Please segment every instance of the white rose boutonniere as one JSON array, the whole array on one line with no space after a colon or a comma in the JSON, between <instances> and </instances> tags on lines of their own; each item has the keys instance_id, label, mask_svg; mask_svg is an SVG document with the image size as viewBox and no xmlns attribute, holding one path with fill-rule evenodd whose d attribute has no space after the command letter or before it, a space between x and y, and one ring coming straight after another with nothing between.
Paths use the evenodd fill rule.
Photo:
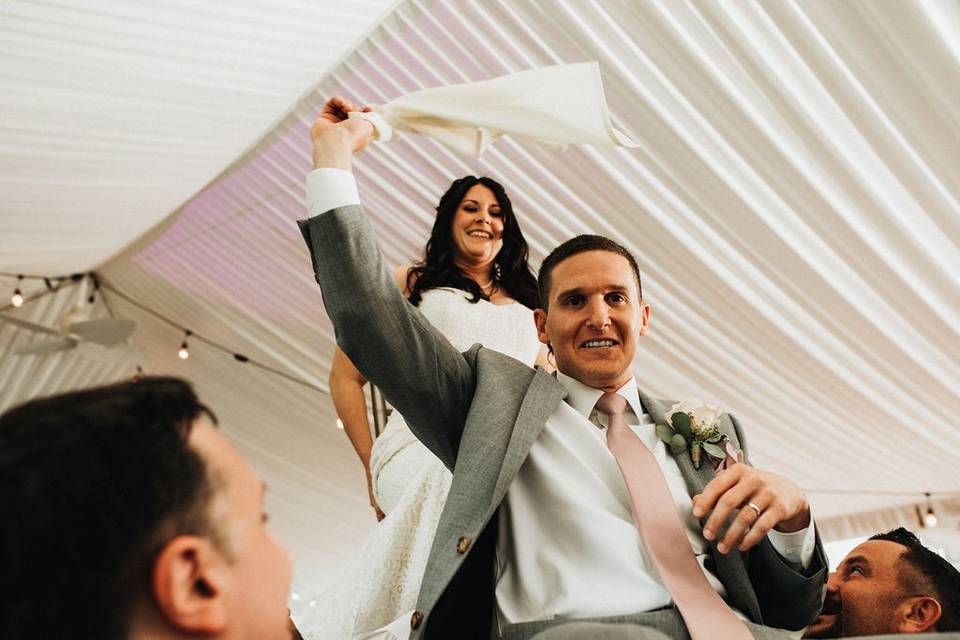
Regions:
<instances>
[{"instance_id":1,"label":"white rose boutonniere","mask_svg":"<svg viewBox=\"0 0 960 640\"><path fill-rule=\"evenodd\" d=\"M722 412L717 406L691 401L683 401L673 405L666 414L667 424L656 424L656 431L659 438L670 447L675 456L688 449L695 468L699 470L702 460L702 453L706 452L708 457L720 463L726 459L727 454L725 444L727 437L720 432L719 423Z\"/></svg>"}]
</instances>

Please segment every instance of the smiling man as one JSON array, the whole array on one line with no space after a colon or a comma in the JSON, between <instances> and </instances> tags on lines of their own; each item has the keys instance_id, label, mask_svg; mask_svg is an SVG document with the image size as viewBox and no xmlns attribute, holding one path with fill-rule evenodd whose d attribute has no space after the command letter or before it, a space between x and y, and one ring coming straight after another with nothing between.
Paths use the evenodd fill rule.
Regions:
<instances>
[{"instance_id":1,"label":"smiling man","mask_svg":"<svg viewBox=\"0 0 960 640\"><path fill-rule=\"evenodd\" d=\"M716 475L710 465L695 466L687 452L674 456L657 437L654 424L665 424L670 404L643 393L630 370L639 342L649 329L650 309L643 298L639 271L632 255L619 244L601 236L579 236L562 244L545 259L539 273L540 307L534 314L539 337L555 355L557 376L537 370L478 345L460 354L398 293L361 207L351 170L352 154L363 149L371 137L370 123L346 118L357 107L334 97L311 128L315 170L307 178L310 218L300 224L339 344L366 378L379 386L416 434L455 474L424 577L416 611L410 613L405 634L415 638L654 638L735 639L787 637L775 626L801 630L820 609L826 566L804 493L790 480L737 462L735 448L747 453L742 431L732 417L723 415L718 426L730 442L729 468Z\"/></svg>"},{"instance_id":2,"label":"smiling man","mask_svg":"<svg viewBox=\"0 0 960 640\"><path fill-rule=\"evenodd\" d=\"M876 535L852 550L829 577L827 595L820 615L805 633L804 638L843 638L884 634L913 634L949 631L960 631L960 572L946 560L924 546L914 534L902 528Z\"/></svg>"},{"instance_id":3,"label":"smiling man","mask_svg":"<svg viewBox=\"0 0 960 640\"><path fill-rule=\"evenodd\" d=\"M616 392L633 376L630 368L635 354L637 338L646 334L650 316L650 306L642 299L638 268L631 254L615 243L599 236L579 236L554 251L542 265L540 281L540 309L535 311L535 320L541 342L549 345L558 363L563 362L563 373L593 388ZM558 283L555 290L551 287L554 282Z\"/></svg>"}]
</instances>

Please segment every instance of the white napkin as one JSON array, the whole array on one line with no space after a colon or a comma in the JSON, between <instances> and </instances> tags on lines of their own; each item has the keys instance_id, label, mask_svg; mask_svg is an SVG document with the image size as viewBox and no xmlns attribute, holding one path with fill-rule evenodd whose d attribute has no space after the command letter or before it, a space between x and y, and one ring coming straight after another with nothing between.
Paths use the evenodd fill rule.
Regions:
<instances>
[{"instance_id":1,"label":"white napkin","mask_svg":"<svg viewBox=\"0 0 960 640\"><path fill-rule=\"evenodd\" d=\"M561 147L571 143L636 148L638 144L612 126L604 94L598 63L591 62L552 66L510 74L486 81L425 89L402 96L367 113L351 112L348 117L366 119L374 123L376 139L386 142L394 137L394 131L415 131L432 137L457 151L478 156L501 135L510 135L516 138Z\"/></svg>"}]
</instances>

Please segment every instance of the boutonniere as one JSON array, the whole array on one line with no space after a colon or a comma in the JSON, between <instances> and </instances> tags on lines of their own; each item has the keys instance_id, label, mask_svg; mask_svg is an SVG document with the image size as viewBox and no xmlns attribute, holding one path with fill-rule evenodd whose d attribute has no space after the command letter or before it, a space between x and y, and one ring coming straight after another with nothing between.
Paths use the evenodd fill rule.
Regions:
<instances>
[{"instance_id":1,"label":"boutonniere","mask_svg":"<svg viewBox=\"0 0 960 640\"><path fill-rule=\"evenodd\" d=\"M676 457L689 449L689 454L695 468L700 469L704 451L715 470L728 466L727 461L728 455L732 455L733 461L742 461L742 454L736 452L726 436L720 430L719 423L722 412L718 407L689 401L683 401L673 405L666 415L667 424L656 424L656 434L667 445Z\"/></svg>"}]
</instances>

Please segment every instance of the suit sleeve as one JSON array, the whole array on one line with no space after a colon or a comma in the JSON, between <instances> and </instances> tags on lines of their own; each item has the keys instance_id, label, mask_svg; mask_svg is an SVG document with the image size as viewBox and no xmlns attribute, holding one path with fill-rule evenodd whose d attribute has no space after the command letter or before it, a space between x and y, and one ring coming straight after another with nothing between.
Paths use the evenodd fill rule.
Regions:
<instances>
[{"instance_id":1,"label":"suit sleeve","mask_svg":"<svg viewBox=\"0 0 960 640\"><path fill-rule=\"evenodd\" d=\"M475 387L475 350L461 355L400 293L384 260L372 228L361 206L352 205L336 208L298 223L310 253L327 312L334 326L337 343L367 380L378 386L390 402L403 415L412 432L451 469Z\"/></svg>"},{"instance_id":2,"label":"suit sleeve","mask_svg":"<svg viewBox=\"0 0 960 640\"><path fill-rule=\"evenodd\" d=\"M798 630L810 624L821 610L827 576L828 565L821 541L817 532L812 560L806 569L783 558L766 538L747 555L749 578L756 594L764 625L791 630ZM729 415L746 462L750 464L744 434L739 424L733 416Z\"/></svg>"}]
</instances>

